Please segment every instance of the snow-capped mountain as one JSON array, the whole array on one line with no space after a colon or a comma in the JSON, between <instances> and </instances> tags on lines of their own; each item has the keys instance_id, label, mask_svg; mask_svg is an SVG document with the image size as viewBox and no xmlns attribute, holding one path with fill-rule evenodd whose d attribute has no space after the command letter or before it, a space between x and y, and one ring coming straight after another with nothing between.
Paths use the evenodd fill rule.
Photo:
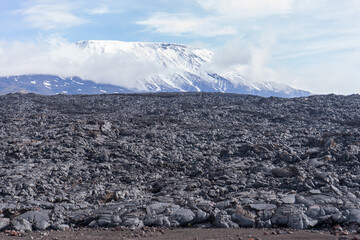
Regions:
<instances>
[{"instance_id":1,"label":"snow-capped mountain","mask_svg":"<svg viewBox=\"0 0 360 240\"><path fill-rule=\"evenodd\" d=\"M214 54L209 50L198 48L194 48L178 44L133 42L109 41L82 41L75 44L75 46L94 58L107 56L115 61L112 64L124 71L126 70L121 62L117 63L114 57L118 56L122 59L127 58L136 64L138 62L140 72L144 62L145 62L155 70L150 74L132 79L108 79L110 84L97 84L98 81L90 76L84 77L89 80L84 80L79 77L64 77L48 75L29 75L0 77L0 94L22 90L44 94L54 94L58 93L75 94L86 94L124 92L185 92L189 91L220 92L252 94L264 96L274 96L287 97L306 96L310 94L309 92L294 89L286 85L273 82L255 82L244 77L239 69L233 69L229 71L217 72L206 70L203 66L211 63ZM130 81L133 84L123 84Z\"/></svg>"}]
</instances>

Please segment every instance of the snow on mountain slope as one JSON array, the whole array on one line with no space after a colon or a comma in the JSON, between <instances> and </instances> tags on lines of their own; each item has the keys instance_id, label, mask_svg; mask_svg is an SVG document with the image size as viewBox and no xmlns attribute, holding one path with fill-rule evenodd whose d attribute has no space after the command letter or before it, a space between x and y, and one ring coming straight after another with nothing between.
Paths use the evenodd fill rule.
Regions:
<instances>
[{"instance_id":1,"label":"snow on mountain slope","mask_svg":"<svg viewBox=\"0 0 360 240\"><path fill-rule=\"evenodd\" d=\"M199 69L201 65L211 60L212 56L212 52L204 49L195 48L191 48L187 46L178 44L156 43L128 42L112 41L82 41L77 43L76 45L93 54L105 54L112 55L131 54L140 62L145 60L156 64L161 69L158 74L154 75L142 80L146 88L140 90L147 91L201 91L201 89L193 84L193 79L189 78L189 73L193 75L198 75ZM215 80L210 78L206 80L208 83Z\"/></svg>"},{"instance_id":2,"label":"snow on mountain slope","mask_svg":"<svg viewBox=\"0 0 360 240\"><path fill-rule=\"evenodd\" d=\"M196 69L199 69L200 65L211 60L213 53L207 50L196 48L191 48L184 45L177 44L157 43L135 42L107 41L99 41L91 40L89 41L81 41L75 44L79 47L93 53L102 54L118 54L124 52L134 54L139 60L146 59L149 61L154 61L163 66L170 69L174 69L188 71Z\"/></svg>"},{"instance_id":3,"label":"snow on mountain slope","mask_svg":"<svg viewBox=\"0 0 360 240\"><path fill-rule=\"evenodd\" d=\"M143 59L156 63L163 68L162 73L149 77L145 81L146 91L156 92L165 91L197 91L220 92L245 93L261 95L261 91L267 96L271 95L280 96L298 96L309 95L309 93L296 90L286 85L269 81L258 82L245 78L240 70L235 68L228 72L220 73L207 72L202 69L201 65L211 63L214 54L209 50L198 48L194 48L179 44L157 43L132 42L110 41L102 41L90 40L78 42L76 45L83 49L92 53L101 54L112 54L112 55L124 53L132 54L140 61Z\"/></svg>"},{"instance_id":4,"label":"snow on mountain slope","mask_svg":"<svg viewBox=\"0 0 360 240\"><path fill-rule=\"evenodd\" d=\"M79 78L63 78L58 76L46 75L33 75L13 76L9 78L0 78L0 93L5 93L21 89L46 94L64 93L73 94L81 93L84 94L105 93L122 92L185 92L192 91L198 92L202 91L207 92L223 92L247 94L254 94L264 96L274 96L289 97L306 96L310 94L309 92L294 89L286 85L277 83L271 81L257 82L244 77L240 68L235 68L229 71L215 72L207 71L203 66L211 63L214 54L209 50L198 48L194 48L179 44L159 43L131 42L90 40L77 42L75 46L94 58L107 57L116 61L117 56L127 59L127 57L134 61L141 71L142 62L151 62L156 69L152 75L137 79L112 79L111 84L100 84L90 81L85 81ZM119 69L123 68L126 72L126 66L122 66L121 62L111 63ZM134 88L129 88L124 85L124 81L132 81L131 86L139 86ZM87 79L97 81L90 76L86 76ZM110 71L108 67L106 71Z\"/></svg>"}]
</instances>

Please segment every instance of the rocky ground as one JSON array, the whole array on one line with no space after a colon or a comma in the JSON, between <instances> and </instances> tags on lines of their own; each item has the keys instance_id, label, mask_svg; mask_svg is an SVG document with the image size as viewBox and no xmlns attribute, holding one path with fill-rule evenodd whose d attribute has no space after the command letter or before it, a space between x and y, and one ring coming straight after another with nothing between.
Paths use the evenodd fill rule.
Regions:
<instances>
[{"instance_id":1,"label":"rocky ground","mask_svg":"<svg viewBox=\"0 0 360 240\"><path fill-rule=\"evenodd\" d=\"M339 235L357 231L360 219L360 96L313 96L306 98L284 99L229 94L181 93L155 94L68 96L64 95L44 96L29 94L13 94L0 96L0 230L18 233L34 230L63 230L81 228L115 228L168 227L235 228L240 227L308 229L320 228L329 229Z\"/></svg>"}]
</instances>

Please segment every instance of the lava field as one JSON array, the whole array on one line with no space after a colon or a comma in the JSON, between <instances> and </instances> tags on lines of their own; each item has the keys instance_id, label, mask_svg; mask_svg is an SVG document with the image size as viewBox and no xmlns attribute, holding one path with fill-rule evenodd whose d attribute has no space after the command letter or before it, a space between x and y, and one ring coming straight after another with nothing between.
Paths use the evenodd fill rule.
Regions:
<instances>
[{"instance_id":1,"label":"lava field","mask_svg":"<svg viewBox=\"0 0 360 240\"><path fill-rule=\"evenodd\" d=\"M184 226L229 228L234 227L285 227L297 229L328 228L338 225L349 228L360 225L360 95L345 96L329 95L287 99L271 97L267 98L245 95L210 93L113 94L109 95L63 95L47 96L17 93L0 96L0 230L24 231L54 229L59 230L82 227L126 227L139 228L143 226L174 227Z\"/></svg>"}]
</instances>

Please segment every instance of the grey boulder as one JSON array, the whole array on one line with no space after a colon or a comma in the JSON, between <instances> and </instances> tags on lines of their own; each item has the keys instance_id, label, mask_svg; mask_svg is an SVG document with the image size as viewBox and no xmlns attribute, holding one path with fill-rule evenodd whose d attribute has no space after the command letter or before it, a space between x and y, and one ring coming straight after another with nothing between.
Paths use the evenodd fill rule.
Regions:
<instances>
[{"instance_id":1,"label":"grey boulder","mask_svg":"<svg viewBox=\"0 0 360 240\"><path fill-rule=\"evenodd\" d=\"M16 217L19 219L24 219L31 223L33 228L36 230L44 230L50 227L49 220L49 212L47 211L29 211L27 212L22 214Z\"/></svg>"},{"instance_id":2,"label":"grey boulder","mask_svg":"<svg viewBox=\"0 0 360 240\"><path fill-rule=\"evenodd\" d=\"M351 223L356 223L360 225L360 209L351 209L350 212L348 219L348 222Z\"/></svg>"},{"instance_id":3,"label":"grey boulder","mask_svg":"<svg viewBox=\"0 0 360 240\"><path fill-rule=\"evenodd\" d=\"M189 209L185 209L181 208L182 209L179 209L171 215L171 218L177 221L181 225L185 225L192 222L195 218L195 214Z\"/></svg>"}]
</instances>

